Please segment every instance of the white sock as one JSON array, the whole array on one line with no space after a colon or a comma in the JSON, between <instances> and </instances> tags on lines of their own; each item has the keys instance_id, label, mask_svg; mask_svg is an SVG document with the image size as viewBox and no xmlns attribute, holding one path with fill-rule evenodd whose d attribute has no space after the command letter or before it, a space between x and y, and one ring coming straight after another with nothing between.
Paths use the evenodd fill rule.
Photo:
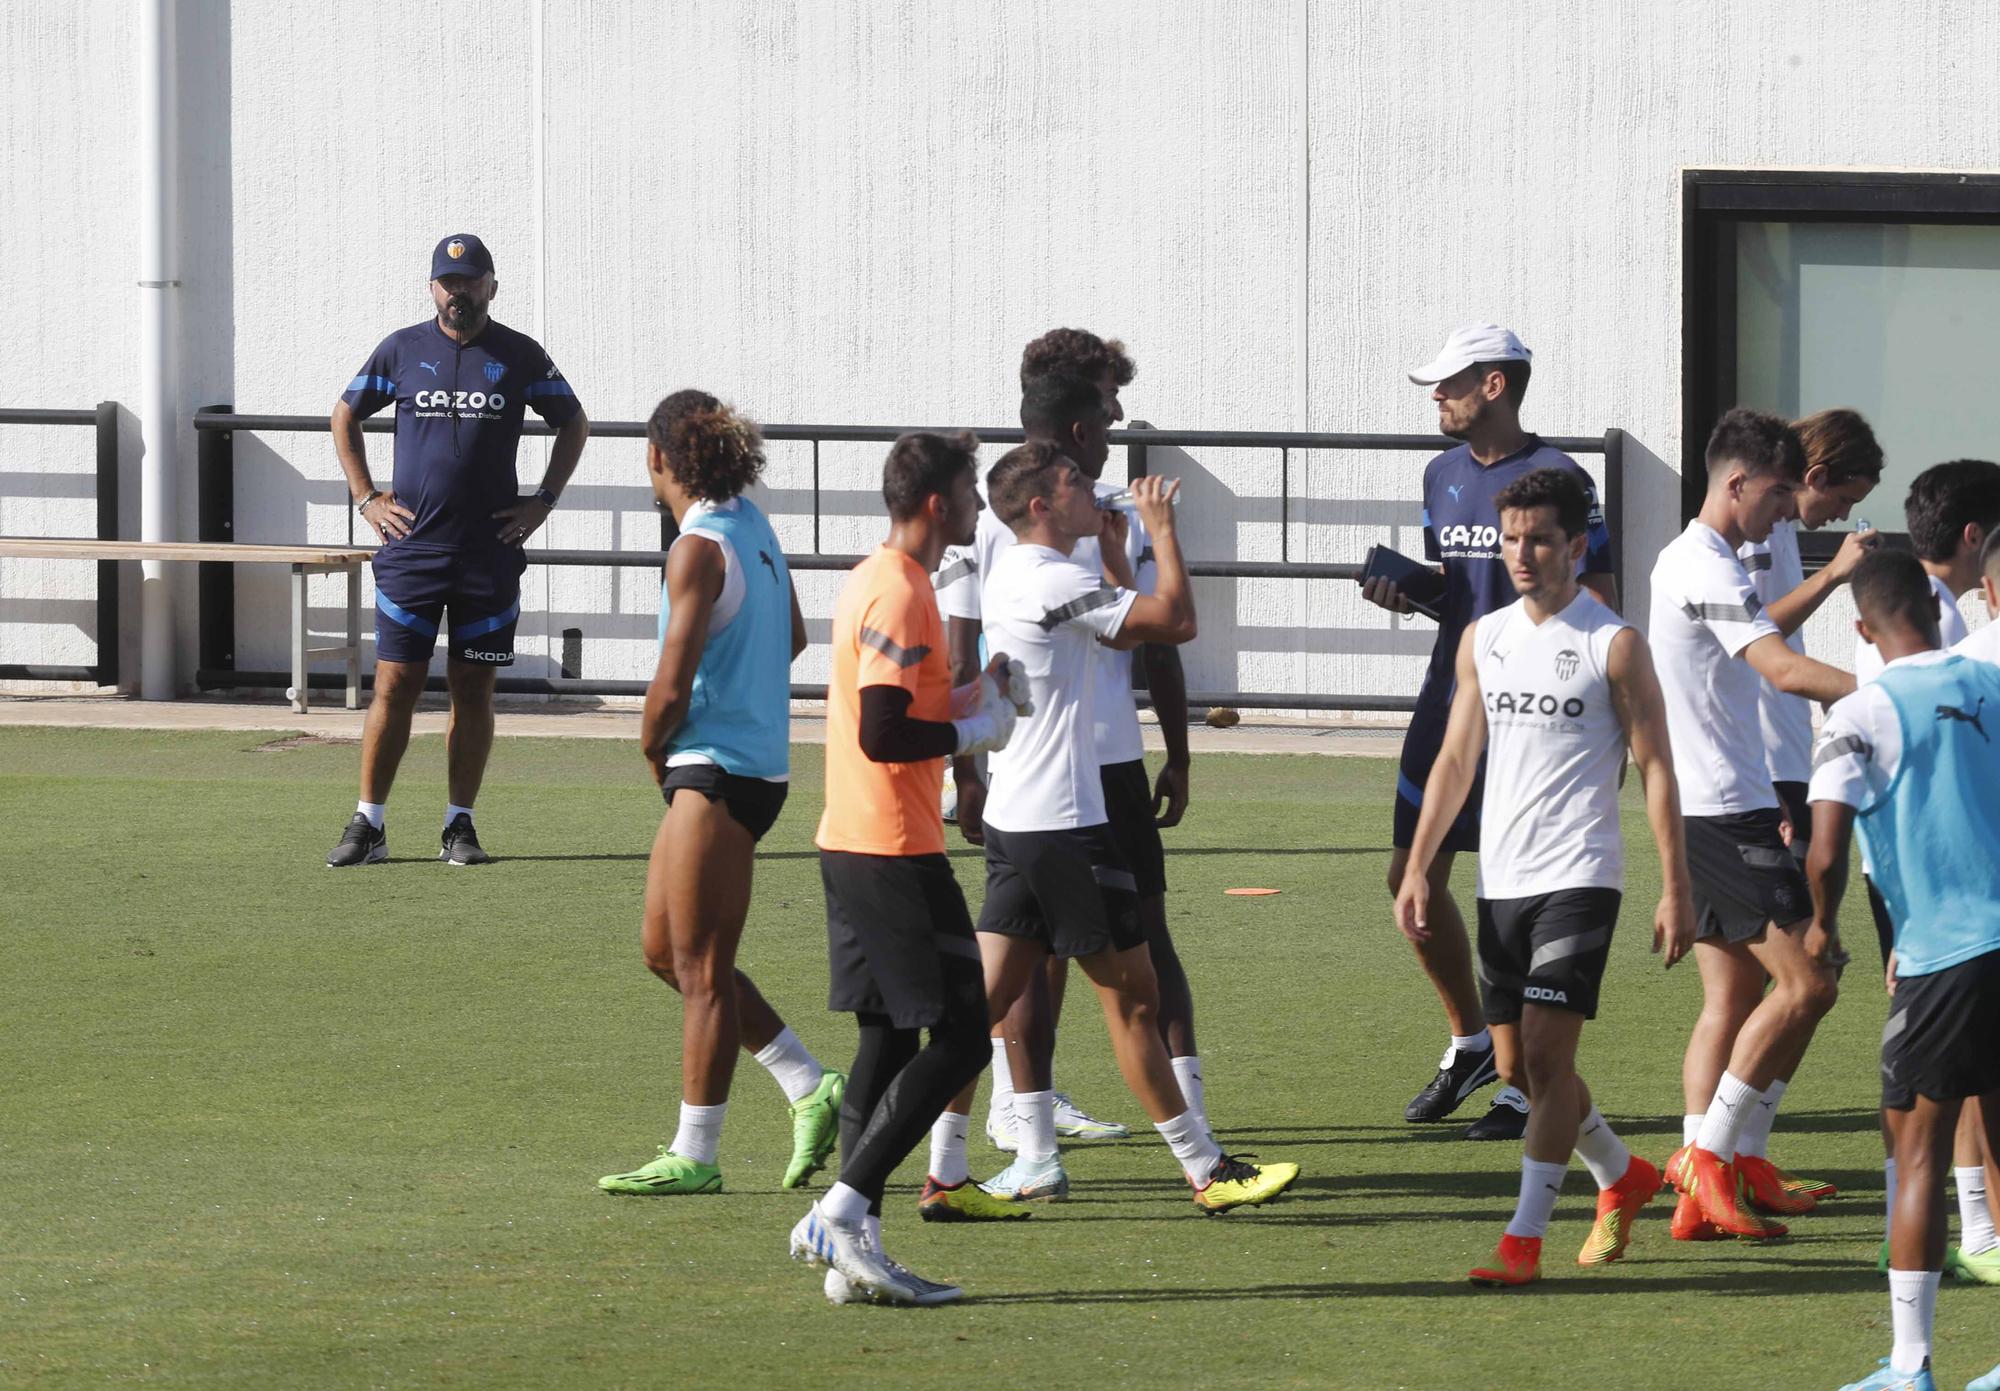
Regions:
<instances>
[{"instance_id":1,"label":"white sock","mask_svg":"<svg viewBox=\"0 0 2000 1391\"><path fill-rule=\"evenodd\" d=\"M1624 1176L1630 1165L1631 1156L1628 1148L1594 1105L1592 1110L1580 1126L1574 1152L1584 1162L1600 1190L1612 1187Z\"/></svg>"},{"instance_id":2,"label":"white sock","mask_svg":"<svg viewBox=\"0 0 2000 1391\"><path fill-rule=\"evenodd\" d=\"M1532 1160L1523 1157L1521 1187L1514 1217L1505 1227L1505 1235L1538 1239L1543 1237L1554 1210L1567 1169L1567 1165Z\"/></svg>"},{"instance_id":3,"label":"white sock","mask_svg":"<svg viewBox=\"0 0 2000 1391\"><path fill-rule=\"evenodd\" d=\"M1018 1158L1032 1163L1041 1164L1055 1158L1058 1152L1055 1132L1053 1091L1017 1092L1013 1096L1015 1124L1014 1129Z\"/></svg>"},{"instance_id":4,"label":"white sock","mask_svg":"<svg viewBox=\"0 0 2000 1391\"><path fill-rule=\"evenodd\" d=\"M1954 1168L1954 1178L1957 1188L1961 1230L1961 1250L1968 1255L1982 1254L2000 1244L1985 1184L1985 1170L1980 1165Z\"/></svg>"},{"instance_id":5,"label":"white sock","mask_svg":"<svg viewBox=\"0 0 2000 1391\"><path fill-rule=\"evenodd\" d=\"M767 1069L783 1090L789 1102L796 1103L812 1095L820 1085L825 1070L787 1026L764 1048L755 1053L755 1059Z\"/></svg>"},{"instance_id":6,"label":"white sock","mask_svg":"<svg viewBox=\"0 0 2000 1391\"><path fill-rule=\"evenodd\" d=\"M1170 1063L1188 1107L1206 1118L1203 1081L1199 1056L1190 1055L1170 1058Z\"/></svg>"},{"instance_id":7,"label":"white sock","mask_svg":"<svg viewBox=\"0 0 2000 1391\"><path fill-rule=\"evenodd\" d=\"M363 801L357 804L357 813L366 816L373 828L379 831L383 828L386 812L386 803L374 803Z\"/></svg>"},{"instance_id":8,"label":"white sock","mask_svg":"<svg viewBox=\"0 0 2000 1391\"><path fill-rule=\"evenodd\" d=\"M1507 1105L1526 1113L1530 1108L1530 1102L1526 1094L1516 1087L1508 1085L1493 1097L1491 1105Z\"/></svg>"},{"instance_id":9,"label":"white sock","mask_svg":"<svg viewBox=\"0 0 2000 1391\"><path fill-rule=\"evenodd\" d=\"M1485 1051L1492 1047L1490 1029L1482 1028L1477 1034L1469 1036L1450 1035L1450 1042L1453 1050L1459 1052L1469 1051L1474 1052Z\"/></svg>"},{"instance_id":10,"label":"white sock","mask_svg":"<svg viewBox=\"0 0 2000 1391\"><path fill-rule=\"evenodd\" d=\"M1156 1123L1156 1128L1180 1163L1190 1183L1198 1188L1206 1185L1221 1157L1220 1148L1209 1134L1205 1118L1198 1111L1191 1109L1167 1121Z\"/></svg>"},{"instance_id":11,"label":"white sock","mask_svg":"<svg viewBox=\"0 0 2000 1391\"><path fill-rule=\"evenodd\" d=\"M1702 1123L1694 1144L1728 1162L1733 1159L1737 1138L1758 1093L1749 1084L1725 1071L1720 1081Z\"/></svg>"},{"instance_id":12,"label":"white sock","mask_svg":"<svg viewBox=\"0 0 2000 1391\"><path fill-rule=\"evenodd\" d=\"M473 808L469 806L462 806L455 804L448 804L443 825L448 828L459 815L463 815L470 819L473 815Z\"/></svg>"},{"instance_id":13,"label":"white sock","mask_svg":"<svg viewBox=\"0 0 2000 1391\"><path fill-rule=\"evenodd\" d=\"M1897 1160L1893 1157L1887 1157L1884 1161L1885 1193L1885 1240L1892 1224L1897 1195L1898 1171Z\"/></svg>"},{"instance_id":14,"label":"white sock","mask_svg":"<svg viewBox=\"0 0 2000 1391\"><path fill-rule=\"evenodd\" d=\"M705 1164L715 1164L727 1102L709 1106L697 1106L681 1102L677 1132L669 1148L672 1153Z\"/></svg>"},{"instance_id":15,"label":"white sock","mask_svg":"<svg viewBox=\"0 0 2000 1391\"><path fill-rule=\"evenodd\" d=\"M835 1182L817 1203L822 1216L833 1220L863 1222L868 1216L869 1201L866 1196L843 1182Z\"/></svg>"},{"instance_id":16,"label":"white sock","mask_svg":"<svg viewBox=\"0 0 2000 1391\"><path fill-rule=\"evenodd\" d=\"M1683 1146L1693 1145L1699 1133L1704 1117L1700 1114L1684 1115L1683 1122Z\"/></svg>"},{"instance_id":17,"label":"white sock","mask_svg":"<svg viewBox=\"0 0 2000 1391\"><path fill-rule=\"evenodd\" d=\"M882 1248L881 1239L881 1216L877 1213L870 1213L864 1219L864 1227L869 1241L873 1249L879 1252Z\"/></svg>"},{"instance_id":18,"label":"white sock","mask_svg":"<svg viewBox=\"0 0 2000 1391\"><path fill-rule=\"evenodd\" d=\"M967 1155L968 1117L946 1110L932 1125L928 1175L945 1187L958 1187L970 1178Z\"/></svg>"},{"instance_id":19,"label":"white sock","mask_svg":"<svg viewBox=\"0 0 2000 1391\"><path fill-rule=\"evenodd\" d=\"M1775 1081L1748 1107L1736 1144L1735 1153L1761 1158L1767 1156L1768 1145L1777 1108L1788 1086L1784 1080Z\"/></svg>"},{"instance_id":20,"label":"white sock","mask_svg":"<svg viewBox=\"0 0 2000 1391\"><path fill-rule=\"evenodd\" d=\"M991 1037L992 1056L992 1091L989 1106L988 1129L1003 1132L1011 1131L1014 1112L1013 1100L1015 1093L1005 1041L1002 1037Z\"/></svg>"},{"instance_id":21,"label":"white sock","mask_svg":"<svg viewBox=\"0 0 2000 1391\"><path fill-rule=\"evenodd\" d=\"M1906 1271L1892 1268L1889 1273L1894 1341L1891 1354L1891 1366L1898 1372L1913 1373L1921 1369L1931 1354L1934 1316L1941 1275L1939 1271Z\"/></svg>"}]
</instances>

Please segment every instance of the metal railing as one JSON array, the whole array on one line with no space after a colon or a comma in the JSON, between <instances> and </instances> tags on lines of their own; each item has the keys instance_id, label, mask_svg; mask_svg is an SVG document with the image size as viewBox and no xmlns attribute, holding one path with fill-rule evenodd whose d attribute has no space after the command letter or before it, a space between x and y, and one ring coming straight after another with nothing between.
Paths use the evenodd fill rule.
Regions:
<instances>
[{"instance_id":1,"label":"metal railing","mask_svg":"<svg viewBox=\"0 0 2000 1391\"><path fill-rule=\"evenodd\" d=\"M1360 565L1291 561L1292 454L1307 451L1366 450L1435 453L1455 443L1436 435L1317 432L1160 430L1136 421L1110 435L1112 445L1126 449L1130 477L1149 472L1149 448L1265 449L1278 451L1279 558L1275 561L1190 561L1189 573L1196 578L1245 579L1358 580ZM220 405L203 408L192 421L198 439L199 512L201 541L233 541L234 433L331 433L328 417L241 413ZM282 688L291 683L290 673L237 670L234 661L234 583L228 566L203 566L200 600L200 653L196 682L203 688ZM802 571L845 571L860 561L860 556L822 552L822 443L889 443L909 429L946 427L771 424L760 427L767 441L810 443L812 551L786 556L791 568ZM1190 706L1394 712L1414 709L1414 697L1286 692L1189 692ZM1624 431L1612 428L1600 436L1544 437L1547 444L1573 455L1602 455L1604 462L1604 509L1613 522L1614 568L1622 586L1622 549L1617 538L1622 516ZM659 568L674 534L672 517L662 513L659 551L529 549L530 565ZM568 695L640 695L647 682L559 677L499 677L498 689L508 693ZM593 438L641 439L647 431L643 421L592 421ZM1025 437L1019 427L975 430L984 443L1016 443ZM366 433L393 434L394 417L381 415L361 423ZM824 699L824 686L795 684L793 699ZM546 422L529 421L523 432L531 437L554 434ZM329 674L311 678L314 687L342 685L342 678ZM443 689L443 678L432 677L431 689Z\"/></svg>"},{"instance_id":2,"label":"metal railing","mask_svg":"<svg viewBox=\"0 0 2000 1391\"><path fill-rule=\"evenodd\" d=\"M0 408L0 425L91 427L95 432L95 474L96 540L119 539L119 488L118 406L105 400L92 409ZM96 561L96 661L88 665L0 663L0 681L45 681L86 682L102 686L115 686L119 679L120 616L118 567L114 560Z\"/></svg>"}]
</instances>

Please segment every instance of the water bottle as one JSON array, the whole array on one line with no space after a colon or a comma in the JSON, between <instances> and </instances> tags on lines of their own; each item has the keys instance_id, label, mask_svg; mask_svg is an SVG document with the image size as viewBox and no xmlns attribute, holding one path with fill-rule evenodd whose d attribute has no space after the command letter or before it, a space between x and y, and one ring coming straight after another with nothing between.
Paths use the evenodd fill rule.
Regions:
<instances>
[{"instance_id":1,"label":"water bottle","mask_svg":"<svg viewBox=\"0 0 2000 1391\"><path fill-rule=\"evenodd\" d=\"M1865 534L1874 531L1873 524L1864 518L1856 518L1853 523L1853 531L1857 534Z\"/></svg>"},{"instance_id":2,"label":"water bottle","mask_svg":"<svg viewBox=\"0 0 2000 1391\"><path fill-rule=\"evenodd\" d=\"M1127 487L1096 497L1096 506L1101 510L1117 510L1130 515L1137 515L1138 507L1131 490ZM1168 485L1165 495L1169 505L1177 506L1180 493L1180 480L1171 480Z\"/></svg>"}]
</instances>

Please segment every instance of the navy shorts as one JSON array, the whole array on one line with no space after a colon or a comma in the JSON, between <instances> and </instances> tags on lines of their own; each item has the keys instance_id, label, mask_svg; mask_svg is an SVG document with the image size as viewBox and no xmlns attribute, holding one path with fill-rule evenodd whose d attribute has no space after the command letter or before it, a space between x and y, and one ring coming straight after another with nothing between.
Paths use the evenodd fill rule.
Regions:
<instances>
[{"instance_id":1,"label":"navy shorts","mask_svg":"<svg viewBox=\"0 0 2000 1391\"><path fill-rule=\"evenodd\" d=\"M1398 771L1392 845L1399 850L1413 847L1425 786L1444 739L1451 701L1450 689L1443 700L1427 699L1428 687L1421 693L1403 744ZM1444 853L1478 853L1480 837L1480 812L1483 796L1484 760L1482 756L1474 783L1439 848Z\"/></svg>"},{"instance_id":2,"label":"navy shorts","mask_svg":"<svg viewBox=\"0 0 2000 1391\"><path fill-rule=\"evenodd\" d=\"M519 611L520 577L527 563L524 550L505 546L481 551L410 548L398 543L379 549L372 563L376 592L376 656L384 661L429 663L441 629L447 633L449 659L495 667L511 665Z\"/></svg>"}]
</instances>

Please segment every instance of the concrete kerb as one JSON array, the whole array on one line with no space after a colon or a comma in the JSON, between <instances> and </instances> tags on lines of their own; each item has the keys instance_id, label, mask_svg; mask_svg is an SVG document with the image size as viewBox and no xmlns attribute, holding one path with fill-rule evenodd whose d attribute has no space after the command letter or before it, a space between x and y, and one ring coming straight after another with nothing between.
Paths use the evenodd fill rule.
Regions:
<instances>
[{"instance_id":1,"label":"concrete kerb","mask_svg":"<svg viewBox=\"0 0 2000 1391\"><path fill-rule=\"evenodd\" d=\"M0 727L78 728L176 731L215 730L304 733L330 739L360 739L366 712L319 706L300 716L281 700L207 699L149 702L114 696L0 694ZM1196 753L1295 754L1352 757L1393 757L1400 751L1401 725L1294 721L1246 722L1228 730L1194 724L1189 731L1190 748ZM640 703L636 700L602 700L582 702L510 701L498 701L496 728L501 737L639 739ZM824 719L817 703L796 703L791 732L794 743L819 743L824 741ZM414 734L443 734L447 717L442 696L427 696L414 719ZM1157 723L1142 717L1143 740L1150 753L1163 748Z\"/></svg>"}]
</instances>

